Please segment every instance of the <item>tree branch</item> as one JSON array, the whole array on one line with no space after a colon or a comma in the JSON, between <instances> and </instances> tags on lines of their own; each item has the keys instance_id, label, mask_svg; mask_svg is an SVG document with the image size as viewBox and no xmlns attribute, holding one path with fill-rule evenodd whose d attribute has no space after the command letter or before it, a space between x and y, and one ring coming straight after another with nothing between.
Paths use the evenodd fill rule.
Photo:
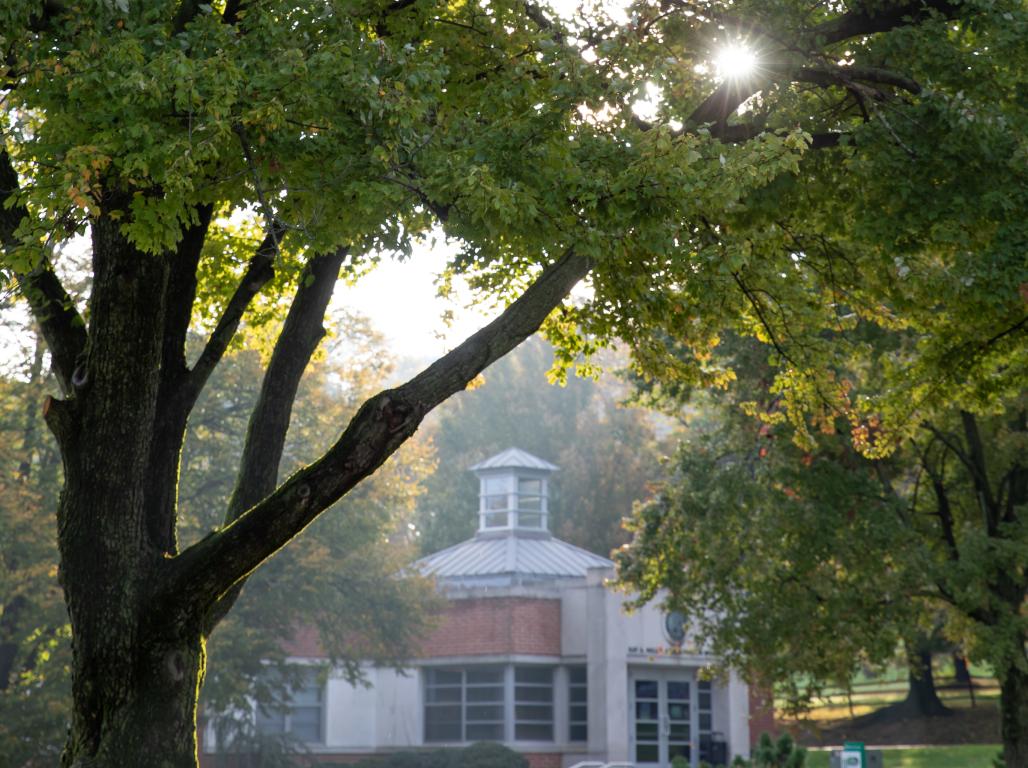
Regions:
<instances>
[{"instance_id":1,"label":"tree branch","mask_svg":"<svg viewBox=\"0 0 1028 768\"><path fill-rule=\"evenodd\" d=\"M969 412L961 409L960 414L969 450L969 455L971 474L977 497L986 521L987 531L990 536L995 536L998 531L1000 514L990 486L983 444L975 416Z\"/></svg>"},{"instance_id":2,"label":"tree branch","mask_svg":"<svg viewBox=\"0 0 1028 768\"><path fill-rule=\"evenodd\" d=\"M195 206L196 221L185 228L175 252L169 255L169 275L163 298L164 320L161 336L161 354L160 375L145 482L143 507L149 541L156 551L171 554L176 551L176 513L179 464L188 416L196 399L182 398L183 386L188 373L186 362L186 343L197 286L197 269L213 212L213 204Z\"/></svg>"},{"instance_id":3,"label":"tree branch","mask_svg":"<svg viewBox=\"0 0 1028 768\"><path fill-rule=\"evenodd\" d=\"M828 67L823 66L800 68L792 73L793 79L799 82L806 82L823 86L835 85L850 86L858 82L864 82L888 85L905 90L913 94L919 94L922 90L920 84L913 79L891 71L878 68L853 66L837 67Z\"/></svg>"},{"instance_id":4,"label":"tree branch","mask_svg":"<svg viewBox=\"0 0 1028 768\"><path fill-rule=\"evenodd\" d=\"M816 26L806 35L806 46L812 50L821 50L827 46L853 38L888 31L898 27L921 22L935 11L947 18L953 18L961 6L947 0L918 1L898 4L890 8L866 9L848 12L837 18ZM827 83L832 70L821 67L786 70L777 73L777 78L756 77L725 81L693 111L686 122L687 127L709 124L723 128L726 121L743 103L778 78L823 78L821 84ZM916 93L921 89L915 81L897 74L873 68L847 68L851 79L890 84Z\"/></svg>"},{"instance_id":5,"label":"tree branch","mask_svg":"<svg viewBox=\"0 0 1028 768\"><path fill-rule=\"evenodd\" d=\"M186 366L185 346L197 287L197 270L213 211L213 205L205 204L196 207L197 221L185 229L171 262L168 284L165 293L165 320L163 334L162 369L162 379L167 381L173 378L176 382L187 373Z\"/></svg>"},{"instance_id":6,"label":"tree branch","mask_svg":"<svg viewBox=\"0 0 1028 768\"><path fill-rule=\"evenodd\" d=\"M250 418L236 485L227 508L225 522L230 523L275 489L293 405L301 378L325 332L323 321L347 248L341 248L334 252L313 257L300 277L299 284L263 379L260 394Z\"/></svg>"},{"instance_id":7,"label":"tree branch","mask_svg":"<svg viewBox=\"0 0 1028 768\"><path fill-rule=\"evenodd\" d=\"M944 541L946 545L950 560L955 562L960 559L959 548L955 537L954 522L951 506L943 477L933 470L926 452L921 456L921 465L929 476L936 499L936 515L939 519Z\"/></svg>"},{"instance_id":8,"label":"tree branch","mask_svg":"<svg viewBox=\"0 0 1028 768\"><path fill-rule=\"evenodd\" d=\"M85 325L72 300L54 271L48 259L41 254L35 267L27 272L15 272L21 292L28 302L33 315L39 324L51 353L54 371L63 392L72 392L72 379L78 358L85 347L87 336ZM6 250L21 246L14 234L23 221L29 217L28 209L18 201L8 208L4 203L19 191L18 175L5 148L0 144L0 245Z\"/></svg>"},{"instance_id":9,"label":"tree branch","mask_svg":"<svg viewBox=\"0 0 1028 768\"><path fill-rule=\"evenodd\" d=\"M274 220L264 239L256 250L242 278L197 361L189 373L187 387L190 395L194 400L202 390L207 380L222 358L237 330L243 314L255 296L274 275L273 263L278 253L278 245L285 231L284 225Z\"/></svg>"},{"instance_id":10,"label":"tree branch","mask_svg":"<svg viewBox=\"0 0 1028 768\"><path fill-rule=\"evenodd\" d=\"M933 12L941 14L945 18L954 18L960 9L960 4L946 0L915 0L890 7L883 7L873 4L858 10L852 10L834 19L825 22L815 27L809 36L811 40L820 41L826 46L860 36L870 35L891 30L898 27L919 23L929 17Z\"/></svg>"},{"instance_id":11,"label":"tree branch","mask_svg":"<svg viewBox=\"0 0 1028 768\"><path fill-rule=\"evenodd\" d=\"M502 357L535 331L590 269L590 260L570 250L541 272L535 282L496 319L409 381L395 389L384 391L366 401L338 440L321 459L290 477L283 485L221 531L213 533L170 561L162 595L171 609L180 612L207 612L217 599L300 532L324 510L378 468L414 432L428 411L462 388L487 366Z\"/></svg>"},{"instance_id":12,"label":"tree branch","mask_svg":"<svg viewBox=\"0 0 1028 768\"><path fill-rule=\"evenodd\" d=\"M172 35L177 35L185 31L185 27L195 18L200 11L200 7L203 3L199 0L182 0L174 19Z\"/></svg>"}]
</instances>

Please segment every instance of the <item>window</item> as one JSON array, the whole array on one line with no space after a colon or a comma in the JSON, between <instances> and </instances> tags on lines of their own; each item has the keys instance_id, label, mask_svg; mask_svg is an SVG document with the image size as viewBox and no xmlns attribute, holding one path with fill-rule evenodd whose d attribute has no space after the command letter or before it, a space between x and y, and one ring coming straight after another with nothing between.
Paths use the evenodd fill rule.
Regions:
<instances>
[{"instance_id":1,"label":"window","mask_svg":"<svg viewBox=\"0 0 1028 768\"><path fill-rule=\"evenodd\" d=\"M520 741L554 741L554 668L539 666L473 666L464 668L429 668L425 670L425 742L505 741L511 738Z\"/></svg>"},{"instance_id":2,"label":"window","mask_svg":"<svg viewBox=\"0 0 1028 768\"><path fill-rule=\"evenodd\" d=\"M518 526L529 528L543 528L543 516L544 512L543 497L543 480L536 478L519 478L517 492Z\"/></svg>"},{"instance_id":3,"label":"window","mask_svg":"<svg viewBox=\"0 0 1028 768\"><path fill-rule=\"evenodd\" d=\"M547 504L546 481L540 477L522 477L511 473L502 475L481 477L480 486L480 529L517 528L546 529Z\"/></svg>"},{"instance_id":4,"label":"window","mask_svg":"<svg viewBox=\"0 0 1028 768\"><path fill-rule=\"evenodd\" d=\"M319 743L323 741L323 687L316 677L316 670L310 670L299 684L270 704L257 706L255 724L258 732L269 734L287 734L300 741L308 743Z\"/></svg>"},{"instance_id":5,"label":"window","mask_svg":"<svg viewBox=\"0 0 1028 768\"><path fill-rule=\"evenodd\" d=\"M531 741L553 741L553 667L516 667L514 671L515 691L515 739Z\"/></svg>"},{"instance_id":6,"label":"window","mask_svg":"<svg viewBox=\"0 0 1028 768\"><path fill-rule=\"evenodd\" d=\"M483 526L487 528L508 527L510 477L485 477L482 482L482 500Z\"/></svg>"},{"instance_id":7,"label":"window","mask_svg":"<svg viewBox=\"0 0 1028 768\"><path fill-rule=\"evenodd\" d=\"M568 717L569 727L569 741L576 742L584 742L588 740L587 718L587 670L585 666L569 667L569 713Z\"/></svg>"},{"instance_id":8,"label":"window","mask_svg":"<svg viewBox=\"0 0 1028 768\"><path fill-rule=\"evenodd\" d=\"M425 742L464 741L502 741L504 737L505 714L504 709L504 667L473 667L466 669L430 669L426 671L425 724Z\"/></svg>"}]
</instances>

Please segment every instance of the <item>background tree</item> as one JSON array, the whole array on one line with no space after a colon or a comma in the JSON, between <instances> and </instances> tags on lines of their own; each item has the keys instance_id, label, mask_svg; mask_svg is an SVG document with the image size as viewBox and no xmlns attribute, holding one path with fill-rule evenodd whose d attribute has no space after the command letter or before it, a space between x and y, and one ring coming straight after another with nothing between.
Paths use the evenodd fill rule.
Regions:
<instances>
[{"instance_id":1,"label":"background tree","mask_svg":"<svg viewBox=\"0 0 1028 768\"><path fill-rule=\"evenodd\" d=\"M550 529L561 538L603 555L626 540L620 523L635 502L649 497L652 485L662 476L653 420L643 410L621 407L623 385L607 376L597 380L572 376L563 387L550 384L547 375L553 364L553 347L536 337L484 371L484 383L447 401L427 428L436 452L437 469L428 479L418 506L421 551L433 552L472 536L477 527L478 481L467 467L513 445L559 465L560 471L550 484ZM611 358L606 367L617 367Z\"/></svg>"},{"instance_id":2,"label":"background tree","mask_svg":"<svg viewBox=\"0 0 1028 768\"><path fill-rule=\"evenodd\" d=\"M196 693L202 682L206 639L235 602L249 574L382 464L417 428L424 415L545 324L566 362L583 350L581 331L600 340L621 336L651 374L677 363L656 329L691 347L696 361L677 368L697 381L717 380L703 360L724 328L759 334L767 313L763 291L815 341L836 324L839 290L859 293L861 311L887 322L874 300L905 267L917 272L893 303L938 330L923 359L938 359L958 350L960 374L980 398L995 379L1021 375L1011 353L1024 309L1015 287L1024 233L1022 167L1011 163L1026 136L1021 88L1025 10L1019 3L902 3L852 7L749 3L706 8L638 2L625 21L594 7L566 23L521 0L483 4L268 2L8 2L0 4L3 85L0 237L5 275L16 281L45 335L61 395L44 406L66 470L58 517L61 578L74 637L72 727L62 762L195 764ZM406 383L368 399L323 456L275 487L296 387L320 337L325 305L341 269L354 278L386 249L409 254L414 239L437 224L464 246L450 266L507 307L495 321ZM183 549L176 534L180 455L189 415L258 293L258 304L287 315L269 356L222 527ZM829 270L816 248L799 253L773 219L776 206L796 204L813 225L835 235L856 209L877 208L890 173L907 181L870 239L854 240L850 270ZM710 48L738 29L760 30L762 68L746 79L720 80L706 67ZM93 279L86 312L73 303L54 271L52 246L89 230ZM973 206L958 206L959 186L936 184L956 157L981 178L1008 178L1010 188ZM201 354L187 357L186 340L195 317L213 319ZM571 287L589 274L592 296L580 307L561 306ZM262 236L233 235L233 215L255 217ZM932 314L940 294L961 311ZM799 404L819 380L790 389ZM828 349L803 367L819 373ZM653 83L662 97L640 106Z\"/></svg>"},{"instance_id":3,"label":"background tree","mask_svg":"<svg viewBox=\"0 0 1028 768\"><path fill-rule=\"evenodd\" d=\"M694 619L714 651L757 678L775 684L790 704L801 706L826 685L850 680L860 662L885 663L903 642L912 670L910 695L894 714L937 713L940 705L925 677L932 658L925 642L945 615L945 635L991 666L1001 685L1002 733L1008 764L1018 765L1027 727L1021 696L1026 672L1025 557L1025 401L1014 397L1003 410L979 416L955 409L943 412L885 458L869 460L854 448L853 436L839 430L846 420L821 423L816 447L798 443L775 394L767 389L773 373L764 360L769 347L744 343L735 352L750 375L711 400L711 419L680 448L677 482L633 520L635 539L618 557L621 579L647 599L666 586L670 604Z\"/></svg>"},{"instance_id":4,"label":"background tree","mask_svg":"<svg viewBox=\"0 0 1028 768\"><path fill-rule=\"evenodd\" d=\"M15 326L28 342L27 357L17 361L13 355L0 379L0 753L11 766L55 761L65 738L69 712L70 629L57 582L57 552L52 528L53 512L59 487L59 459L55 446L38 424L37 413L47 388L48 371L43 340L29 328Z\"/></svg>"},{"instance_id":5,"label":"background tree","mask_svg":"<svg viewBox=\"0 0 1028 768\"><path fill-rule=\"evenodd\" d=\"M285 663L288 645L299 632L314 628L333 662L359 680L358 661L395 662L410 655L413 643L422 635L434 599L427 585L413 578L395 578L411 557L408 528L422 480L432 466L431 453L422 441L413 441L356 494L349 495L342 515L321 521L303 535L311 543L275 559L253 583L210 646L204 702L210 716L248 712L254 699L266 705L296 679L296 670ZM60 484L59 458L52 440L38 426L36 415L46 391L46 359L42 339L29 332L39 342L20 366L10 353L7 376L0 378L1 465L10 473L0 485L0 526L4 569L0 581L0 714L0 752L11 767L58 759L69 721L70 633L58 583L52 512ZM256 400L262 367L257 350L231 352L197 405L187 437L180 502L182 537L189 541L215 525L211 511L224 505L232 489L231 465L237 462L246 428L246 416ZM286 445L287 467L299 465L326 441L325 434L391 372L391 365L378 337L362 319L341 315L335 317L339 334L302 381ZM255 745L239 737L253 728L247 717L224 731L234 736L233 750ZM263 740L262 747L290 752L296 745ZM350 365L340 370L330 359L346 349Z\"/></svg>"},{"instance_id":6,"label":"background tree","mask_svg":"<svg viewBox=\"0 0 1028 768\"><path fill-rule=\"evenodd\" d=\"M331 664L356 682L363 678L361 663L398 663L414 654L436 604L430 585L411 574L399 577L414 555L412 531L415 501L434 462L429 444L419 439L407 443L375 476L339 504L335 515L319 519L302 534L305 546L284 550L255 576L208 646L208 675L202 699L211 717L225 716L233 722L220 730L234 737L231 747L294 748L292 744L269 744L242 736L252 736L252 722L245 716L254 700L266 706L283 696L302 671L285 663L292 642L313 629ZM183 477L179 499L183 542L197 539L217 524L215 510L224 508L232 491L232 467L238 466L248 416L257 400L262 366L258 351L242 350L228 355L194 410L183 453ZM336 334L302 379L283 451L283 473L294 471L322 451L333 429L392 374L392 363L379 335L362 319L341 313L333 317ZM332 361L346 358L345 368Z\"/></svg>"}]
</instances>

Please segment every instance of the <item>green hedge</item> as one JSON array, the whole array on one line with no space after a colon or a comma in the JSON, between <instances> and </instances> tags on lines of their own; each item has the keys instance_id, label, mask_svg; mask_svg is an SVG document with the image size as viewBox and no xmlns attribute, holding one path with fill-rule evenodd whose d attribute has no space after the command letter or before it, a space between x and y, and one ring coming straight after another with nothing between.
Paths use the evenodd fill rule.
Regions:
<instances>
[{"instance_id":1,"label":"green hedge","mask_svg":"<svg viewBox=\"0 0 1028 768\"><path fill-rule=\"evenodd\" d=\"M528 768L528 762L521 754L499 744L485 742L473 744L465 748L440 749L425 751L406 751L368 758L353 764L327 764L323 768L404 768Z\"/></svg>"}]
</instances>

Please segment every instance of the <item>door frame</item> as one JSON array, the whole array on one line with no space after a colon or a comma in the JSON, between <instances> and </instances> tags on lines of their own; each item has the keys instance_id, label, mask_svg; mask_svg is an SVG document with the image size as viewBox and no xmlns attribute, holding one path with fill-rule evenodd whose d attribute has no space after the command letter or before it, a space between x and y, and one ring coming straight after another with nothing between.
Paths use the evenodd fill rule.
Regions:
<instances>
[{"instance_id":1,"label":"door frame","mask_svg":"<svg viewBox=\"0 0 1028 768\"><path fill-rule=\"evenodd\" d=\"M667 687L668 681L689 683L689 740L690 764L693 768L697 768L699 759L698 675L696 667L630 667L628 676L629 714L628 723L629 751L629 762L641 767L670 768L669 747L669 730L664 727L668 704ZM637 680L655 680L658 686L658 763L644 763L636 760L636 731L637 725L636 684Z\"/></svg>"}]
</instances>

